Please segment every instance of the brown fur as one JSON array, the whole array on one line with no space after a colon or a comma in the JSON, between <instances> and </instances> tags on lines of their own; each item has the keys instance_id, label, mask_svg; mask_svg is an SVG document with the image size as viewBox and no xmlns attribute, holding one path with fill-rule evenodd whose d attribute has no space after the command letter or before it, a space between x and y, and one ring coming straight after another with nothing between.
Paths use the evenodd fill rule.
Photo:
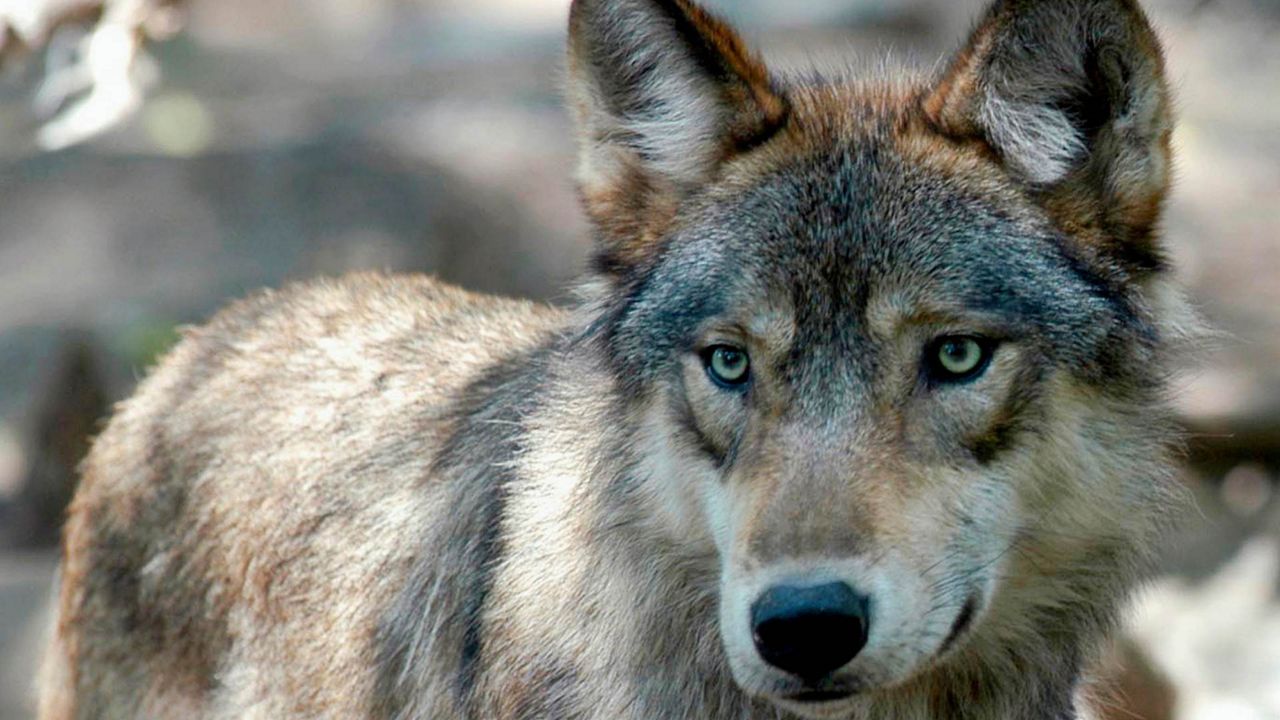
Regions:
<instances>
[{"instance_id":1,"label":"brown fur","mask_svg":"<svg viewBox=\"0 0 1280 720\"><path fill-rule=\"evenodd\" d=\"M236 715L209 707L207 699L234 643L262 684L288 701L267 706L254 716L356 716L371 688L371 677L352 671L371 662L369 644L380 610L404 579L414 547L395 538L413 534L418 512L438 512L416 496L430 447L448 428L431 410L498 356L534 342L558 313L524 303L477 297L422 279L363 276L253 297L228 309L206 327L190 331L97 440L67 524L56 659L70 668L65 687L45 688L46 717L180 717ZM349 450L343 466L328 466L315 442ZM491 349L474 346L471 338L488 335L506 341ZM73 699L72 709L55 712L53 702ZM292 384L303 367L307 380ZM272 463L269 473L254 465Z\"/></svg>"},{"instance_id":2,"label":"brown fur","mask_svg":"<svg viewBox=\"0 0 1280 720\"><path fill-rule=\"evenodd\" d=\"M1066 179L1044 190L1042 201L1050 215L1085 246L1141 272L1157 268L1161 261L1153 230L1170 183L1171 132L1169 96L1160 44L1136 0L1112 3L1085 3L1078 12L1095 38L1088 73L1103 76L1114 86L1147 87L1150 97L1140 99L1146 106L1127 110L1135 117L1102 130L1094 142L1104 147L1094 155L1095 160L1075 168ZM1036 38L1021 37L1017 24L1028 15L1035 0L1021 0L997 3L980 24L967 46L954 59L940 82L921 102L927 119L945 135L989 144L991 137L982 124L980 104L985 96L1003 91L991 78L991 67L1007 61L1002 56L1027 51L1001 38L1016 38L1036 48ZM1124 65L1118 58L1121 53L1130 59ZM1114 22L1116 16L1126 17L1127 22ZM1114 96L1112 102L1125 102Z\"/></svg>"},{"instance_id":3,"label":"brown fur","mask_svg":"<svg viewBox=\"0 0 1280 720\"><path fill-rule=\"evenodd\" d=\"M1149 557L1174 491L1166 371L1190 331L1185 306L1164 275L1152 230L1167 183L1169 107L1156 40L1130 0L999 0L939 79L797 82L775 78L726 25L687 0L575 0L570 20L570 96L580 125L582 198L598 234L597 265L570 311L472 295L425 278L363 275L266 292L234 305L186 337L119 410L89 455L66 530L58 626L44 676L42 720L81 718L681 719L778 718L1050 720L1079 717L1083 669ZM767 659L752 628L755 600L781 584L836 582L867 597L865 649L819 678L803 677ZM989 364L965 382L938 377L928 358L937 340L960 336L989 342ZM748 385L714 379L707 353L729 345L751 358Z\"/></svg>"}]
</instances>

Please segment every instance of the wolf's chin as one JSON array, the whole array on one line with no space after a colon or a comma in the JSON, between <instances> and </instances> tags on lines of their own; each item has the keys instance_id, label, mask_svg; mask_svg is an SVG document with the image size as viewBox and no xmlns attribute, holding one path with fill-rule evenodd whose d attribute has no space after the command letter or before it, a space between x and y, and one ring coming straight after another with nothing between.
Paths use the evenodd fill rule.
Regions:
<instances>
[{"instance_id":1,"label":"wolf's chin","mask_svg":"<svg viewBox=\"0 0 1280 720\"><path fill-rule=\"evenodd\" d=\"M781 708L795 715L814 720L838 720L851 717L857 700L857 695L848 695L841 699L809 701L792 700L776 698L772 701Z\"/></svg>"}]
</instances>

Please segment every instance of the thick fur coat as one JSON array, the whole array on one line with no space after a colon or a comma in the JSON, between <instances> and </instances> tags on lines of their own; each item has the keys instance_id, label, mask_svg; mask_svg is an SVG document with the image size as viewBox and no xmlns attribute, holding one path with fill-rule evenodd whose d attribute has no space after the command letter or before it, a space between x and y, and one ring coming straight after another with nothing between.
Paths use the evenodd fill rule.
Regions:
<instances>
[{"instance_id":1,"label":"thick fur coat","mask_svg":"<svg viewBox=\"0 0 1280 720\"><path fill-rule=\"evenodd\" d=\"M1158 42L1134 0L998 0L951 63L932 79L785 78L772 73L725 24L688 0L575 0L569 34L570 98L581 136L580 190L597 236L597 257L575 307L560 309L473 295L423 277L356 276L255 294L190 332L119 409L92 449L67 524L57 627L43 675L41 718L259 718L748 720L752 718L1063 720L1086 714L1087 664L1144 567L1175 492L1166 378L1190 328L1155 232L1169 180L1170 105Z\"/></svg>"}]
</instances>

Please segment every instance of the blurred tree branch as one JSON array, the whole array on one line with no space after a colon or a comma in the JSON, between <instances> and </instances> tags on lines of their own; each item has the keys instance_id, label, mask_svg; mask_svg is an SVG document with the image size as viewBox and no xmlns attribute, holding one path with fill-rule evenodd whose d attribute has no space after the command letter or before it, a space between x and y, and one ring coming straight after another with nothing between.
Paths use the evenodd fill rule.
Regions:
<instances>
[{"instance_id":1,"label":"blurred tree branch","mask_svg":"<svg viewBox=\"0 0 1280 720\"><path fill-rule=\"evenodd\" d=\"M153 81L157 72L142 47L149 41L170 37L181 27L180 0L0 0L0 69L37 54L44 57L43 75L33 101L35 111L44 121L35 139L41 148L52 150L80 143L104 131L128 117L140 105L145 87Z\"/></svg>"}]
</instances>

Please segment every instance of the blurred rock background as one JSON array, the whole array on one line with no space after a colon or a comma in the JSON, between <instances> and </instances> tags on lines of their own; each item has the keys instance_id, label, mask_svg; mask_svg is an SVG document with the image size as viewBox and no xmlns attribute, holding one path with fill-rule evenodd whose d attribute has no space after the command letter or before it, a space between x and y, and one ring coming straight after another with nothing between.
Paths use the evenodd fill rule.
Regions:
<instances>
[{"instance_id":1,"label":"blurred rock background","mask_svg":"<svg viewBox=\"0 0 1280 720\"><path fill-rule=\"evenodd\" d=\"M175 336L174 326L200 321L222 303L259 286L366 268L425 271L474 289L558 300L585 260L588 240L572 187L573 141L560 98L562 35L568 0L187 0L70 0L0 0L0 720L23 718L55 557L56 526L89 434ZM1178 269L1208 319L1225 334L1200 371L1179 384L1179 401L1191 431L1189 484L1201 511L1167 549L1167 576L1134 606L1132 631L1110 657L1113 717L1243 720L1280 719L1280 502L1274 493L1280 467L1280 0L1144 0L1163 37L1180 103L1178 182L1169 208L1167 234ZM850 64L873 71L885 57L927 69L962 37L984 0L720 0L710 2L742 25L778 67ZM101 61L97 71L77 63L86 53ZM90 142L53 152L82 132ZM88 35L95 22L121 30ZM94 117L120 121L103 132Z\"/></svg>"}]
</instances>

